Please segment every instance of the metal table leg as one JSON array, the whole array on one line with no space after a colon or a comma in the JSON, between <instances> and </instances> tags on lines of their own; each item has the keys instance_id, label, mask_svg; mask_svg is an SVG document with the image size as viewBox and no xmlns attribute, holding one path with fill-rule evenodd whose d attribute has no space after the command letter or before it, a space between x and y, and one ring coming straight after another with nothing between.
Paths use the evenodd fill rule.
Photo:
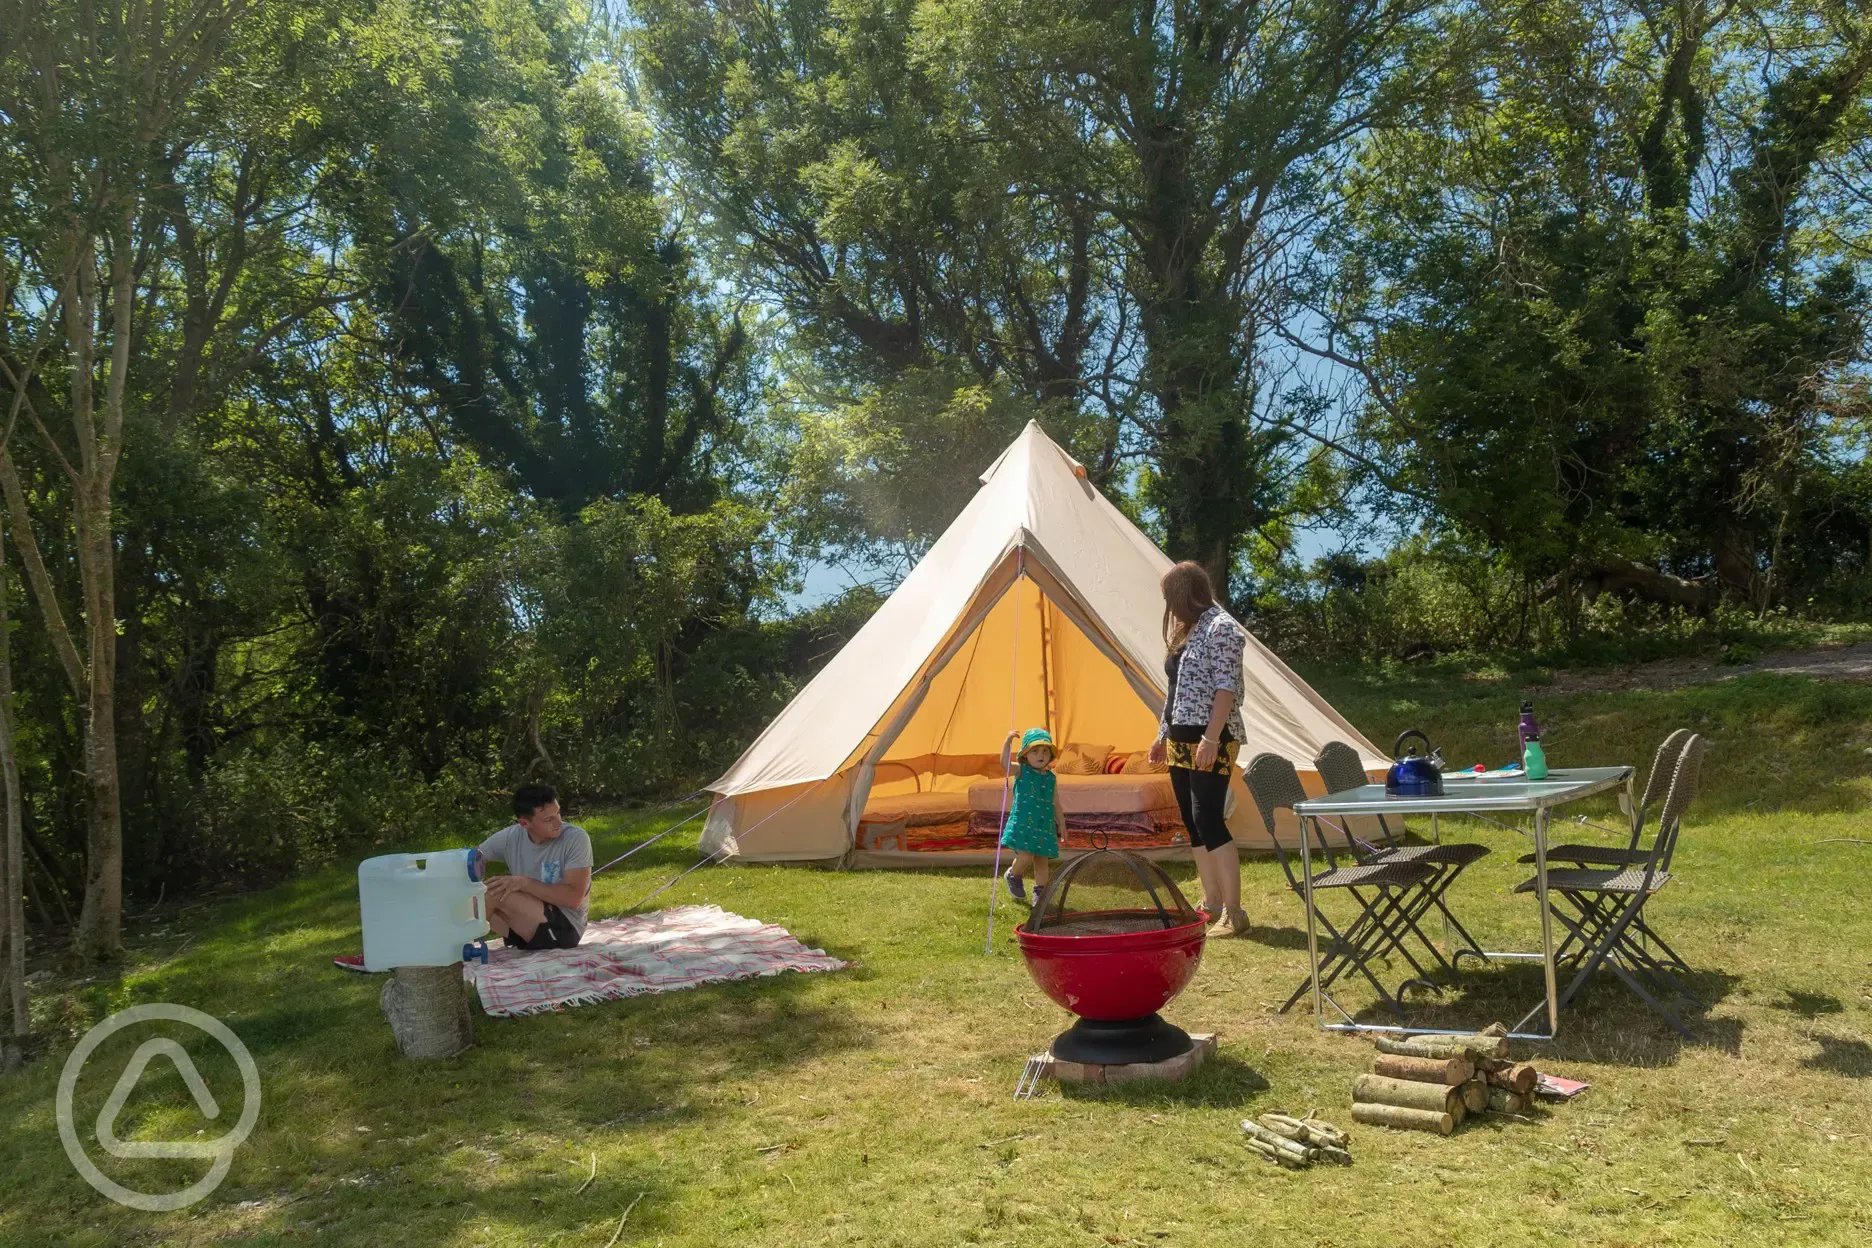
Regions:
<instances>
[{"instance_id":1,"label":"metal table leg","mask_svg":"<svg viewBox=\"0 0 1872 1248\"><path fill-rule=\"evenodd\" d=\"M1536 810L1534 831L1536 866L1536 889L1541 921L1544 976L1550 1037L1558 1035L1558 997L1552 917L1549 901L1547 855L1548 808L1542 807Z\"/></svg>"},{"instance_id":2,"label":"metal table leg","mask_svg":"<svg viewBox=\"0 0 1872 1248\"><path fill-rule=\"evenodd\" d=\"M1314 902L1310 864L1309 837L1306 816L1297 819L1301 840L1303 895L1306 914L1306 927L1312 994L1317 1026L1324 1030L1327 1026L1324 1019L1315 923Z\"/></svg>"},{"instance_id":3,"label":"metal table leg","mask_svg":"<svg viewBox=\"0 0 1872 1248\"><path fill-rule=\"evenodd\" d=\"M1445 946L1450 951L1451 965L1455 969L1456 948L1454 942L1454 936L1448 913L1444 912L1442 916L1442 924ZM1439 815L1433 811L1431 816L1432 826L1432 840L1434 845L1441 846Z\"/></svg>"}]
</instances>

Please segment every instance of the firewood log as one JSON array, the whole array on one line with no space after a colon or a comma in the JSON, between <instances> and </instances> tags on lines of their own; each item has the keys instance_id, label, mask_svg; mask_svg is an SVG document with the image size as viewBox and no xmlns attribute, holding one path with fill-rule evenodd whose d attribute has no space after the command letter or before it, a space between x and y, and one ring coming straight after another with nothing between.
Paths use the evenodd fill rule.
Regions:
<instances>
[{"instance_id":1,"label":"firewood log","mask_svg":"<svg viewBox=\"0 0 1872 1248\"><path fill-rule=\"evenodd\" d=\"M1302 1120L1314 1139L1323 1147L1347 1148L1349 1144L1349 1134L1335 1125L1318 1119L1309 1118Z\"/></svg>"},{"instance_id":2,"label":"firewood log","mask_svg":"<svg viewBox=\"0 0 1872 1248\"><path fill-rule=\"evenodd\" d=\"M1353 1085L1353 1103L1375 1103L1452 1114L1455 1106L1464 1103L1458 1090L1446 1085L1392 1078L1380 1075L1359 1075Z\"/></svg>"},{"instance_id":3,"label":"firewood log","mask_svg":"<svg viewBox=\"0 0 1872 1248\"><path fill-rule=\"evenodd\" d=\"M1345 1133L1331 1124L1315 1120L1301 1120L1285 1114L1275 1113L1266 1113L1259 1116L1258 1121L1261 1126L1288 1139L1313 1147L1344 1147L1347 1139Z\"/></svg>"},{"instance_id":4,"label":"firewood log","mask_svg":"<svg viewBox=\"0 0 1872 1248\"><path fill-rule=\"evenodd\" d=\"M1261 1140L1249 1138L1246 1142L1250 1149L1282 1168L1298 1170L1307 1168L1309 1163L1281 1152Z\"/></svg>"},{"instance_id":5,"label":"firewood log","mask_svg":"<svg viewBox=\"0 0 1872 1248\"><path fill-rule=\"evenodd\" d=\"M1498 1087L1489 1088L1488 1107L1492 1111L1506 1113L1522 1113L1527 1106L1527 1098L1515 1093Z\"/></svg>"},{"instance_id":6,"label":"firewood log","mask_svg":"<svg viewBox=\"0 0 1872 1248\"><path fill-rule=\"evenodd\" d=\"M1294 1161L1258 1139L1250 1138L1245 1141L1250 1150L1262 1156L1272 1163L1298 1169L1301 1164Z\"/></svg>"},{"instance_id":7,"label":"firewood log","mask_svg":"<svg viewBox=\"0 0 1872 1248\"><path fill-rule=\"evenodd\" d=\"M1280 1135L1250 1120L1242 1120L1242 1130L1252 1140L1258 1140L1282 1154L1304 1163L1309 1163L1316 1159L1317 1149Z\"/></svg>"},{"instance_id":8,"label":"firewood log","mask_svg":"<svg viewBox=\"0 0 1872 1248\"><path fill-rule=\"evenodd\" d=\"M1439 1058L1419 1056L1384 1054L1376 1059L1373 1070L1376 1074L1393 1078L1440 1084L1454 1087L1473 1077L1474 1071L1471 1063L1460 1057Z\"/></svg>"},{"instance_id":9,"label":"firewood log","mask_svg":"<svg viewBox=\"0 0 1872 1248\"><path fill-rule=\"evenodd\" d=\"M1380 1037L1374 1042L1379 1052L1396 1055L1445 1058L1462 1057L1474 1060L1507 1056L1508 1042L1504 1037L1478 1036L1411 1036L1399 1038Z\"/></svg>"},{"instance_id":10,"label":"firewood log","mask_svg":"<svg viewBox=\"0 0 1872 1248\"><path fill-rule=\"evenodd\" d=\"M1480 1112L1488 1107L1489 1086L1481 1078L1474 1078L1461 1085L1459 1090L1464 1108L1471 1113Z\"/></svg>"},{"instance_id":11,"label":"firewood log","mask_svg":"<svg viewBox=\"0 0 1872 1248\"><path fill-rule=\"evenodd\" d=\"M1259 1124L1268 1130L1289 1139L1304 1143L1308 1142L1308 1131L1300 1120L1287 1115L1274 1113L1264 1113L1258 1117Z\"/></svg>"},{"instance_id":12,"label":"firewood log","mask_svg":"<svg viewBox=\"0 0 1872 1248\"><path fill-rule=\"evenodd\" d=\"M1451 1114L1372 1103L1359 1103L1352 1106L1352 1115L1355 1121L1365 1124L1431 1132L1441 1135L1449 1135L1454 1129L1455 1123Z\"/></svg>"},{"instance_id":13,"label":"firewood log","mask_svg":"<svg viewBox=\"0 0 1872 1248\"><path fill-rule=\"evenodd\" d=\"M1322 1146L1318 1150L1320 1160L1339 1165L1348 1166L1354 1164L1350 1152L1340 1147Z\"/></svg>"},{"instance_id":14,"label":"firewood log","mask_svg":"<svg viewBox=\"0 0 1872 1248\"><path fill-rule=\"evenodd\" d=\"M1537 1085L1539 1076L1535 1067L1528 1063L1519 1063L1500 1071L1490 1071L1485 1074L1486 1081L1493 1087L1509 1091L1524 1097L1532 1093Z\"/></svg>"}]
</instances>

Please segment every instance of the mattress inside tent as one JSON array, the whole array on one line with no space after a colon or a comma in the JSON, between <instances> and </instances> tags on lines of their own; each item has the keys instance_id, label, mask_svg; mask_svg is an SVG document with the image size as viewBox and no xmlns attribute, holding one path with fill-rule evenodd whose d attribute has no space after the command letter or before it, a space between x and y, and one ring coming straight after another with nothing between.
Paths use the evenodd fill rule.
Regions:
<instances>
[{"instance_id":1,"label":"mattress inside tent","mask_svg":"<svg viewBox=\"0 0 1872 1248\"><path fill-rule=\"evenodd\" d=\"M861 821L854 852L856 865L885 865L934 856L952 861L957 856L992 858L998 842L1007 796L1003 778L969 777L965 787L874 795ZM1067 823L1062 852L1066 856L1106 845L1138 851L1178 851L1187 841L1167 774L1059 775L1057 795ZM950 777L951 784L965 777Z\"/></svg>"}]
</instances>

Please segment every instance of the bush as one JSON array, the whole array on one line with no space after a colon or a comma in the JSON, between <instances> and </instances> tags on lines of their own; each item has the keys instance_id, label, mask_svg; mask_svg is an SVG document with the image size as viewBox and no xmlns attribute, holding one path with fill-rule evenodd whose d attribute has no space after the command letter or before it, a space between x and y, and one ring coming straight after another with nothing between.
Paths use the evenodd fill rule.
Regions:
<instances>
[{"instance_id":1,"label":"bush","mask_svg":"<svg viewBox=\"0 0 1872 1248\"><path fill-rule=\"evenodd\" d=\"M1619 665L1692 654L1717 656L1725 663L1750 664L1768 650L1814 643L1838 628L1779 608L1760 616L1735 603L1724 603L1706 615L1605 594L1587 603L1540 595L1539 585L1515 572L1506 562L1444 545L1413 541L1376 560L1362 561L1343 555L1319 559L1309 570L1269 580L1247 607L1256 632L1284 654L1315 661L1417 660L1446 655L1477 655L1504 659L1513 667Z\"/></svg>"}]
</instances>

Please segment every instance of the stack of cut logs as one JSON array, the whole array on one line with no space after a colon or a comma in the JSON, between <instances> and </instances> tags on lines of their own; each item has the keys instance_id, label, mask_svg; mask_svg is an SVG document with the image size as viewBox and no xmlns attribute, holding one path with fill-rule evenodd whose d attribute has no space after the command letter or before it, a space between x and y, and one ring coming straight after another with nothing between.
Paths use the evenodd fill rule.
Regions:
<instances>
[{"instance_id":1,"label":"stack of cut logs","mask_svg":"<svg viewBox=\"0 0 1872 1248\"><path fill-rule=\"evenodd\" d=\"M1332 1124L1310 1116L1301 1118L1281 1113L1264 1113L1256 1120L1243 1120L1241 1125L1249 1148L1283 1168L1303 1169L1317 1162L1344 1165L1352 1165L1348 1134Z\"/></svg>"},{"instance_id":2,"label":"stack of cut logs","mask_svg":"<svg viewBox=\"0 0 1872 1248\"><path fill-rule=\"evenodd\" d=\"M1498 1026L1472 1036L1420 1036L1376 1040L1378 1054L1372 1074L1360 1075L1354 1083L1352 1116L1356 1122L1449 1135L1468 1115L1477 1112L1520 1113L1530 1104L1539 1076L1533 1065L1508 1061L1505 1029Z\"/></svg>"}]
</instances>

